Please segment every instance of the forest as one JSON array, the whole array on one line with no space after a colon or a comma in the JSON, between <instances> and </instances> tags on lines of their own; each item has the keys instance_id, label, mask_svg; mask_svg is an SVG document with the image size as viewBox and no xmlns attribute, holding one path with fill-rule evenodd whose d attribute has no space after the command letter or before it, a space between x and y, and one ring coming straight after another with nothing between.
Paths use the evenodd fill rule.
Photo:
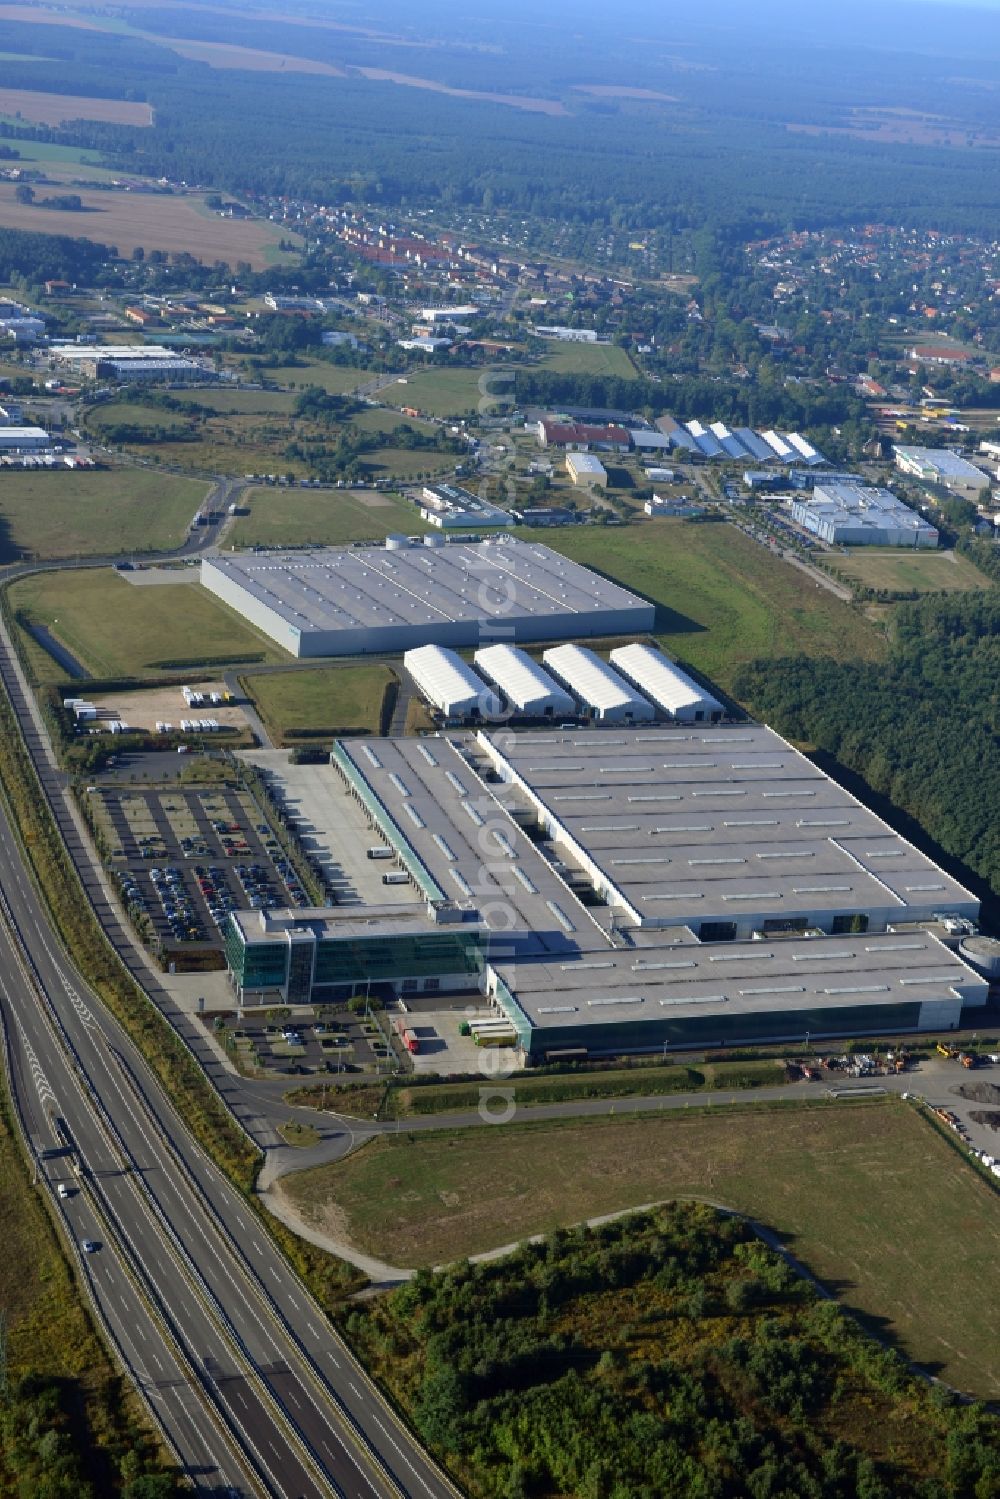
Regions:
<instances>
[{"instance_id":1,"label":"forest","mask_svg":"<svg viewBox=\"0 0 1000 1499\"><path fill-rule=\"evenodd\" d=\"M988 904L996 914L1000 891L1000 695L1000 590L938 596L899 606L894 614L888 662L843 664L824 658L789 657L752 663L735 679L734 692L753 712L792 739L815 746L916 822L963 873L977 876L994 896ZM977 565L982 544L965 544Z\"/></svg>"},{"instance_id":2,"label":"forest","mask_svg":"<svg viewBox=\"0 0 1000 1499\"><path fill-rule=\"evenodd\" d=\"M506 14L493 15L491 44L456 40L448 28L419 44L419 70L447 86L556 100L563 113L550 115L371 81L356 71L336 80L310 75L216 69L180 57L154 38L233 39L233 20L223 11L146 8L137 23L144 35L53 26L38 29L14 19L0 24L0 43L30 60L4 62L7 87L129 98L153 104L156 124L144 129L81 121L52 137L108 151L119 169L196 182L234 193L282 194L330 203L364 200L385 205L482 206L590 223L686 229L720 225L747 239L785 227L876 220L992 233L1000 185L1000 152L989 145L945 149L929 131L925 142L902 145L844 135L791 132L787 125L837 129L856 107L944 112L971 135L995 125L989 93L942 74L941 58L852 49L837 35L798 48L794 70L766 33L690 38L691 66L677 66L675 20L654 46L638 48L608 19L530 37ZM371 66L416 71L411 18L405 44L296 25L294 46L306 55L350 69ZM285 51L292 43L286 26L240 16L240 44ZM633 98L592 98L579 91L609 78L668 94L670 107ZM988 83L996 26L974 54L956 55L955 71Z\"/></svg>"},{"instance_id":3,"label":"forest","mask_svg":"<svg viewBox=\"0 0 1000 1499\"><path fill-rule=\"evenodd\" d=\"M1000 1491L1000 1434L993 1418L928 1386L759 1240L745 1222L700 1204L673 1203L641 1215L555 1233L500 1260L419 1272L411 1282L346 1314L346 1332L431 1447L474 1499L829 1499L983 1499Z\"/></svg>"},{"instance_id":4,"label":"forest","mask_svg":"<svg viewBox=\"0 0 1000 1499\"><path fill-rule=\"evenodd\" d=\"M667 410L681 419L719 420L738 425L777 426L793 430L804 425L813 429L864 419L864 404L845 387L817 388L802 383L786 384L780 380L747 382L683 375L656 383L608 376L593 376L520 368L516 374L515 388L518 405L537 405L556 409L563 405L659 414Z\"/></svg>"}]
</instances>

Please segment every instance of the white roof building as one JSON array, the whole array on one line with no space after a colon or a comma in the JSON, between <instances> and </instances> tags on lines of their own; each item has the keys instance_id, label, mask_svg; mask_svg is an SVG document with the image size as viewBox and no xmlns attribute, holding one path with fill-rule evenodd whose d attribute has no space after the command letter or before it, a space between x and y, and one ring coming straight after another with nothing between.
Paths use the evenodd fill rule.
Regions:
<instances>
[{"instance_id":1,"label":"white roof building","mask_svg":"<svg viewBox=\"0 0 1000 1499\"><path fill-rule=\"evenodd\" d=\"M574 700L554 679L523 650L506 644L497 644L478 650L474 657L476 668L485 678L500 690L510 707L520 715L539 718L572 715L577 711Z\"/></svg>"},{"instance_id":2,"label":"white roof building","mask_svg":"<svg viewBox=\"0 0 1000 1499\"><path fill-rule=\"evenodd\" d=\"M678 722L718 722L724 715L724 709L716 699L701 688L667 657L653 647L638 642L611 650L610 662L626 679Z\"/></svg>"},{"instance_id":3,"label":"white roof building","mask_svg":"<svg viewBox=\"0 0 1000 1499\"><path fill-rule=\"evenodd\" d=\"M632 689L622 676L590 650L571 643L545 650L542 661L598 721L606 722L629 723L648 721L655 719L655 710L650 702Z\"/></svg>"},{"instance_id":4,"label":"white roof building","mask_svg":"<svg viewBox=\"0 0 1000 1499\"><path fill-rule=\"evenodd\" d=\"M455 652L436 645L428 645L404 652L403 664L423 697L447 717L471 717L477 715L498 717L502 711L496 695Z\"/></svg>"},{"instance_id":5,"label":"white roof building","mask_svg":"<svg viewBox=\"0 0 1000 1499\"><path fill-rule=\"evenodd\" d=\"M2 426L0 430L0 450L35 451L49 448L52 441L48 432L38 426Z\"/></svg>"}]
</instances>

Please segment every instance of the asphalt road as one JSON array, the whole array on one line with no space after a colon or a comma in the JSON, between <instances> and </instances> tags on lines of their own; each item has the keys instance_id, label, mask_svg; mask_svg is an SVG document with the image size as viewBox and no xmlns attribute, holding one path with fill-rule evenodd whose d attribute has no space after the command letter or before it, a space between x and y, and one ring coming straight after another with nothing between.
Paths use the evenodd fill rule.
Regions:
<instances>
[{"instance_id":1,"label":"asphalt road","mask_svg":"<svg viewBox=\"0 0 1000 1499\"><path fill-rule=\"evenodd\" d=\"M140 1056L61 951L5 816L0 811L0 886L8 904L8 927L0 922L0 973L6 975L2 1002L18 1099L31 1135L41 1145L52 1142L50 1114L62 1118L85 1166L82 1190L64 1205L71 1229L103 1244L88 1260L90 1283L111 1326L128 1333L128 1357L147 1392L202 1493L225 1492L222 1475L242 1493L308 1499L335 1493L350 1499L384 1499L401 1495L448 1499L456 1492L386 1405L255 1219L254 1211L205 1157ZM33 719L26 715L49 795L71 842L81 842L62 795L61 779L41 752ZM27 711L8 657L0 665L22 715ZM98 884L93 892L100 916L113 918ZM192 1402L201 1402L220 1431L212 1432ZM32 984L19 969L18 957L35 972ZM234 1081L210 1060L226 1087Z\"/></svg>"}]
</instances>

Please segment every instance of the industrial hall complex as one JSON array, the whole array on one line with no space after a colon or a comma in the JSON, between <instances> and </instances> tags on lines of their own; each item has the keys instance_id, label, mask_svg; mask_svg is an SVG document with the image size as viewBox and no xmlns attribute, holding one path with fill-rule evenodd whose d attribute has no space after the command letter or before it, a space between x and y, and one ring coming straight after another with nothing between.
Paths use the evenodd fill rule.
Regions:
<instances>
[{"instance_id":1,"label":"industrial hall complex","mask_svg":"<svg viewBox=\"0 0 1000 1499\"><path fill-rule=\"evenodd\" d=\"M949 945L953 933L972 931L980 907L976 898L771 730L753 723L689 723L665 720L640 726L470 730L413 738L338 741L328 771L363 818L371 845L362 857L377 867L392 903L327 909L238 913L231 921L226 947L232 977L242 1003L341 998L376 985L387 998L433 993L472 996L482 1008L482 1036L514 1047L522 1063L699 1046L956 1028L965 1008L986 1004L988 982Z\"/></svg>"},{"instance_id":2,"label":"industrial hall complex","mask_svg":"<svg viewBox=\"0 0 1000 1499\"><path fill-rule=\"evenodd\" d=\"M536 641L629 634L653 629L655 606L539 544L503 536L466 544L435 534L416 541L404 536L389 536L385 545L211 557L201 563L201 584L296 657L399 652L429 644L460 646L484 643L488 638Z\"/></svg>"}]
</instances>

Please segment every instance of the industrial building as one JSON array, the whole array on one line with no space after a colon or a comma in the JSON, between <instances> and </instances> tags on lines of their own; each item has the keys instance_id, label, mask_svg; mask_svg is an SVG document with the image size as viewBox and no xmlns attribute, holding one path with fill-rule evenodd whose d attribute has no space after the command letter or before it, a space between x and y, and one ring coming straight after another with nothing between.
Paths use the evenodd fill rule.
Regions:
<instances>
[{"instance_id":1,"label":"industrial building","mask_svg":"<svg viewBox=\"0 0 1000 1499\"><path fill-rule=\"evenodd\" d=\"M611 665L628 681L675 721L681 723L718 722L725 716L725 710L717 699L700 687L673 662L657 649L640 642L612 649L609 657Z\"/></svg>"},{"instance_id":2,"label":"industrial building","mask_svg":"<svg viewBox=\"0 0 1000 1499\"><path fill-rule=\"evenodd\" d=\"M225 950L231 981L241 1004L263 994L289 1004L346 998L374 984L389 984L401 992L463 990L478 985L483 966L483 928L477 923L450 922L446 918L459 914L443 906L364 908L363 914L331 908L234 912L225 932Z\"/></svg>"},{"instance_id":3,"label":"industrial building","mask_svg":"<svg viewBox=\"0 0 1000 1499\"><path fill-rule=\"evenodd\" d=\"M865 486L859 482L818 484L809 495L790 502L790 515L803 528L828 543L840 545L873 545L891 547L934 548L938 543L938 531L890 491L883 488Z\"/></svg>"},{"instance_id":4,"label":"industrial building","mask_svg":"<svg viewBox=\"0 0 1000 1499\"><path fill-rule=\"evenodd\" d=\"M404 652L403 666L413 680L422 697L448 719L459 719L477 716L498 718L502 710L498 697L454 651L435 645L428 645Z\"/></svg>"},{"instance_id":5,"label":"industrial building","mask_svg":"<svg viewBox=\"0 0 1000 1499\"><path fill-rule=\"evenodd\" d=\"M653 628L654 606L542 545L503 535L476 543L446 543L436 534L419 544L404 537L389 537L385 546L251 554L227 554L202 560L201 583L296 657L403 652L428 643L449 646L480 645L498 637L507 643L643 633Z\"/></svg>"},{"instance_id":6,"label":"industrial building","mask_svg":"<svg viewBox=\"0 0 1000 1499\"><path fill-rule=\"evenodd\" d=\"M540 666L524 650L504 644L495 644L477 651L474 658L477 670L500 691L509 709L518 716L537 718L559 718L575 715L576 705L572 697Z\"/></svg>"},{"instance_id":7,"label":"industrial building","mask_svg":"<svg viewBox=\"0 0 1000 1499\"><path fill-rule=\"evenodd\" d=\"M984 471L960 455L948 449L934 449L912 446L894 445L895 465L901 472L927 482L933 482L973 499L978 498L990 486L990 479Z\"/></svg>"},{"instance_id":8,"label":"industrial building","mask_svg":"<svg viewBox=\"0 0 1000 1499\"><path fill-rule=\"evenodd\" d=\"M632 689L626 680L590 650L574 644L564 644L543 652L543 662L581 704L589 716L601 723L638 723L655 719L655 710L650 702Z\"/></svg>"},{"instance_id":9,"label":"industrial building","mask_svg":"<svg viewBox=\"0 0 1000 1499\"><path fill-rule=\"evenodd\" d=\"M566 455L566 469L573 485L595 486L606 488L608 481L607 472L602 463L590 453L571 452Z\"/></svg>"},{"instance_id":10,"label":"industrial building","mask_svg":"<svg viewBox=\"0 0 1000 1499\"><path fill-rule=\"evenodd\" d=\"M57 363L71 368L75 376L96 379L111 379L123 383L159 382L186 384L211 382L221 378L211 367L188 358L168 348L156 344L102 345L72 343L52 345L48 352Z\"/></svg>"},{"instance_id":11,"label":"industrial building","mask_svg":"<svg viewBox=\"0 0 1000 1499\"><path fill-rule=\"evenodd\" d=\"M586 452L592 449L601 451L628 452L632 443L629 430L614 424L598 424L552 420L545 418L535 424L535 430L541 447L560 447L568 451Z\"/></svg>"},{"instance_id":12,"label":"industrial building","mask_svg":"<svg viewBox=\"0 0 1000 1499\"><path fill-rule=\"evenodd\" d=\"M719 421L706 425L696 419L682 424L666 413L657 419L656 426L672 447L691 456L714 460L782 464L786 466L803 464L810 468L825 464L825 457L800 433L782 433L772 430L760 433L743 427L732 430Z\"/></svg>"},{"instance_id":13,"label":"industrial building","mask_svg":"<svg viewBox=\"0 0 1000 1499\"><path fill-rule=\"evenodd\" d=\"M985 1005L989 985L926 927L945 914L975 921L976 899L770 730L756 725L662 727L463 733L424 739L337 742L330 762L413 887L410 904L364 913L281 913L269 928L256 912L238 916L229 939L231 967L247 991L272 977L286 994L299 946L298 973L313 986L381 983L397 994L438 986L488 996L498 1025L527 1062L714 1045L956 1028L965 1009Z\"/></svg>"},{"instance_id":14,"label":"industrial building","mask_svg":"<svg viewBox=\"0 0 1000 1499\"><path fill-rule=\"evenodd\" d=\"M421 519L439 529L479 530L511 527L516 523L511 514L479 498L463 487L447 483L439 483L422 486L419 504Z\"/></svg>"},{"instance_id":15,"label":"industrial building","mask_svg":"<svg viewBox=\"0 0 1000 1499\"><path fill-rule=\"evenodd\" d=\"M33 452L51 449L52 441L48 432L38 426L0 426L0 452Z\"/></svg>"},{"instance_id":16,"label":"industrial building","mask_svg":"<svg viewBox=\"0 0 1000 1499\"><path fill-rule=\"evenodd\" d=\"M494 771L516 787L553 843L573 859L595 892L635 928L688 926L702 941L746 941L779 933L881 931L900 922L929 922L941 911L975 919L979 901L769 728L752 723L683 729L674 726L603 733L591 730L496 736L481 733L477 741Z\"/></svg>"}]
</instances>

